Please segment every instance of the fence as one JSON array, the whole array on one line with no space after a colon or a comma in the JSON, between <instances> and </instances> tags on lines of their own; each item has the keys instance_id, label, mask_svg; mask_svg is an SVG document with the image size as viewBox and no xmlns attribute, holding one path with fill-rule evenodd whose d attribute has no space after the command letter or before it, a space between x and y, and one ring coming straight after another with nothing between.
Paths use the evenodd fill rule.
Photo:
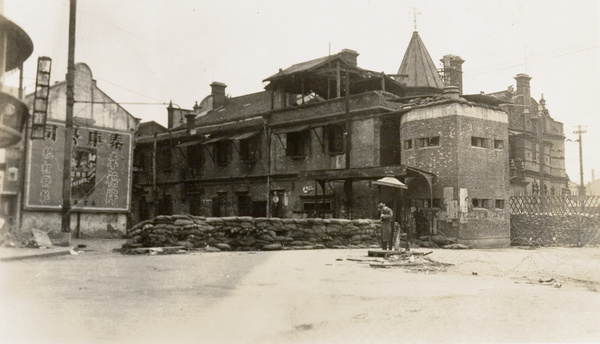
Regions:
<instances>
[{"instance_id":1,"label":"fence","mask_svg":"<svg viewBox=\"0 0 600 344\"><path fill-rule=\"evenodd\" d=\"M573 245L582 246L600 243L600 196L588 196L580 198L576 196L512 196L509 201L511 214L511 241L515 244L564 245Z\"/></svg>"}]
</instances>

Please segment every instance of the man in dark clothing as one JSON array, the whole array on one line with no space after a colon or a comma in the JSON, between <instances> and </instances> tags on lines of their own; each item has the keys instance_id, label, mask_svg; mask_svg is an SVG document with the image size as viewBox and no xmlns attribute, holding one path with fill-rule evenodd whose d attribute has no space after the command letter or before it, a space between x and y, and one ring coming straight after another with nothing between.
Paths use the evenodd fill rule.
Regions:
<instances>
[{"instance_id":1,"label":"man in dark clothing","mask_svg":"<svg viewBox=\"0 0 600 344\"><path fill-rule=\"evenodd\" d=\"M378 208L380 213L381 227L381 244L383 250L393 250L392 226L393 220L392 221L393 215L393 211L383 203L379 203Z\"/></svg>"}]
</instances>

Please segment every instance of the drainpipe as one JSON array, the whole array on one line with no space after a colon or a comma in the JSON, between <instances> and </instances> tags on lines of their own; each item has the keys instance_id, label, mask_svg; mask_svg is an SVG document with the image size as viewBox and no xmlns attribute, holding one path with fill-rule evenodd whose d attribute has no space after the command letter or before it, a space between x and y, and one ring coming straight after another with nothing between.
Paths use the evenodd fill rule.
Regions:
<instances>
[{"instance_id":1,"label":"drainpipe","mask_svg":"<svg viewBox=\"0 0 600 344\"><path fill-rule=\"evenodd\" d=\"M263 116L263 125L267 146L267 189L266 193L267 193L266 212L269 219L271 216L270 206L271 198L270 194L271 182L271 138L270 131L267 126L267 121Z\"/></svg>"},{"instance_id":2,"label":"drainpipe","mask_svg":"<svg viewBox=\"0 0 600 344\"><path fill-rule=\"evenodd\" d=\"M157 166L156 162L157 154L157 133L154 133L152 160L152 164L153 186L153 199L154 217L158 216L157 215L157 206L158 204L157 199L158 195L157 186L157 179L156 175L157 171Z\"/></svg>"},{"instance_id":3,"label":"drainpipe","mask_svg":"<svg viewBox=\"0 0 600 344\"><path fill-rule=\"evenodd\" d=\"M350 89L349 71L347 68L345 71L345 127L346 134L345 139L345 167L348 171L350 168L351 134L350 101L349 103ZM353 219L353 200L352 179L346 179L344 184L345 196L347 201L348 209L348 213L349 219ZM339 62L338 67L339 69Z\"/></svg>"}]
</instances>

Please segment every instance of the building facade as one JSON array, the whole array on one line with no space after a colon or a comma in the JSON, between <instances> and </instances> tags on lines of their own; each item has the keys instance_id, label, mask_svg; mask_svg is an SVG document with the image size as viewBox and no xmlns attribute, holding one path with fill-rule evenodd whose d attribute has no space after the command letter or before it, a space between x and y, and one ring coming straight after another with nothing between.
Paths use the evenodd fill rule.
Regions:
<instances>
[{"instance_id":1,"label":"building facade","mask_svg":"<svg viewBox=\"0 0 600 344\"><path fill-rule=\"evenodd\" d=\"M510 175L511 195L565 195L570 194L565 166L565 138L563 124L550 116L549 111L546 107L546 101L542 96L538 102L531 96L530 85L531 77L525 74L519 74L515 77L516 83L516 89L510 86L507 90L490 94L504 102L501 106L508 113L509 123L509 135Z\"/></svg>"},{"instance_id":2,"label":"building facade","mask_svg":"<svg viewBox=\"0 0 600 344\"><path fill-rule=\"evenodd\" d=\"M134 134L140 121L135 118L97 87L90 68L86 64L78 63L75 67L74 100L74 124L72 140L71 167L71 233L76 237L121 237L127 228L131 201L131 186ZM24 140L25 162L23 196L21 218L21 228L26 231L33 228L52 233L60 232L61 220L63 178L66 106L66 82L60 82L50 86L48 98L48 113L43 138L35 139L28 137ZM27 95L26 102L32 106L34 95Z\"/></svg>"},{"instance_id":3,"label":"building facade","mask_svg":"<svg viewBox=\"0 0 600 344\"><path fill-rule=\"evenodd\" d=\"M19 188L21 184L21 177L19 179L21 148L18 144L22 137L23 128L29 116L29 110L23 99L22 86L18 89L7 87L4 82L5 72L23 68L23 62L29 58L33 51L33 44L27 33L14 23L2 15L3 10L0 3L0 43L2 47L0 51L0 216L3 220L2 225L8 224L7 229L15 224L18 211L17 206L20 200Z\"/></svg>"},{"instance_id":4,"label":"building facade","mask_svg":"<svg viewBox=\"0 0 600 344\"><path fill-rule=\"evenodd\" d=\"M226 84L212 83L212 92L191 110L168 108L169 128L136 138L134 196L132 204L134 222L162 214L187 213L204 216L242 216L296 218L314 217L331 218L377 218L377 204L382 201L393 207L396 221L404 226L407 214L417 210L423 214L426 230L421 235L441 233L472 245L482 247L509 245L510 238L508 206L509 182L508 119L497 98L483 95L464 96L459 93L462 82L462 59L452 55L444 56L449 65L442 78L438 73L419 36L415 31L397 75L389 75L358 68L356 51L346 49L337 54L296 64L265 79L268 83L263 92L235 97L225 97ZM376 180L390 175L404 182L409 187L405 192L375 184Z\"/></svg>"}]
</instances>

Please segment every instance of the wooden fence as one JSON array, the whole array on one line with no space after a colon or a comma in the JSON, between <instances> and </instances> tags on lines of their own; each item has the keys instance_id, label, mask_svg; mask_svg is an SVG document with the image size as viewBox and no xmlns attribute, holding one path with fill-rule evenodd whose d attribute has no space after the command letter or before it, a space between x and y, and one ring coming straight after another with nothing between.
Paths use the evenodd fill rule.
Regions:
<instances>
[{"instance_id":1,"label":"wooden fence","mask_svg":"<svg viewBox=\"0 0 600 344\"><path fill-rule=\"evenodd\" d=\"M518 244L532 243L542 245L570 245L583 246L591 244L595 245L600 244L600 196L589 196L582 198L575 196L512 196L509 201L511 216L511 242Z\"/></svg>"}]
</instances>

